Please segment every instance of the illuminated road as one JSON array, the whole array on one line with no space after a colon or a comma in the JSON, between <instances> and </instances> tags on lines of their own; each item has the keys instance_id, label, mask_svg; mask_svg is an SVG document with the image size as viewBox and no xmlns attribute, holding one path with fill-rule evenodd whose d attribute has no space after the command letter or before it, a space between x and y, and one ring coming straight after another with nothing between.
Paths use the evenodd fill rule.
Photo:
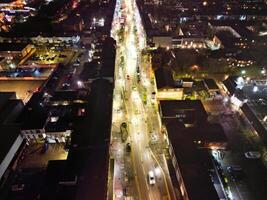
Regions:
<instances>
[{"instance_id":1,"label":"illuminated road","mask_svg":"<svg viewBox=\"0 0 267 200\"><path fill-rule=\"evenodd\" d=\"M160 128L160 122L156 104L157 103L152 94L155 90L155 85L153 77L149 70L145 69L142 63L142 51L145 47L146 37L135 1L129 0L118 0L116 4L111 34L117 41L117 51L115 75L115 83L113 107L113 122L111 144L111 154L115 159L113 192L115 199L123 199L127 196L136 199L148 200L167 199L175 199L173 193L167 168L165 163L157 159L164 156L163 154L155 154L150 147L152 137L154 142L163 140ZM128 136L127 141L122 142L120 136L120 126L122 122L126 122L128 126ZM155 176L155 184L149 184L148 174L151 170ZM131 159L130 166L131 171L127 170L127 162L125 161L127 157ZM126 154L125 149L127 142L131 147L131 152ZM132 174L132 184L128 181L129 174Z\"/></svg>"}]
</instances>

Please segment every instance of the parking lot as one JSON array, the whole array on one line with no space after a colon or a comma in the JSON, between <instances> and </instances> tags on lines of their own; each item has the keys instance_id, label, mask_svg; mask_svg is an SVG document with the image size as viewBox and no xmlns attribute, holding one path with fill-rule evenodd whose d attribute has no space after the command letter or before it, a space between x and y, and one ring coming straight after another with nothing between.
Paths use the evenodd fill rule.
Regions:
<instances>
[{"instance_id":1,"label":"parking lot","mask_svg":"<svg viewBox=\"0 0 267 200\"><path fill-rule=\"evenodd\" d=\"M223 169L225 178L227 179L227 183L230 188L231 194L234 199L248 200L261 199L265 199L266 194L266 190L264 188L267 182L267 175L266 170L262 163L260 159L252 159L246 158L245 153L252 150L256 151L255 147L244 135L244 131L251 131L245 122L241 118L240 114L232 109L230 105L222 101L212 101L204 102L205 108L209 114L209 120L214 123L219 123L222 125L228 140L228 146L227 150L221 152L223 156L217 157L217 159ZM236 167L240 168L240 174L236 175L228 170L229 167Z\"/></svg>"}]
</instances>

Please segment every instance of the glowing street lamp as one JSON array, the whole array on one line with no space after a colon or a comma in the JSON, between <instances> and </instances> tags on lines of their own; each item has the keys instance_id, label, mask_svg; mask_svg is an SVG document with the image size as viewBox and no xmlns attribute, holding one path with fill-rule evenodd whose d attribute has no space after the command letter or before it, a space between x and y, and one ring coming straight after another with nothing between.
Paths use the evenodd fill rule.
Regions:
<instances>
[{"instance_id":1,"label":"glowing street lamp","mask_svg":"<svg viewBox=\"0 0 267 200\"><path fill-rule=\"evenodd\" d=\"M78 87L82 87L83 86L83 82L79 80L78 82L77 80L77 83Z\"/></svg>"},{"instance_id":2,"label":"glowing street lamp","mask_svg":"<svg viewBox=\"0 0 267 200\"><path fill-rule=\"evenodd\" d=\"M259 90L260 89L256 86L253 87L253 92L258 92Z\"/></svg>"}]
</instances>

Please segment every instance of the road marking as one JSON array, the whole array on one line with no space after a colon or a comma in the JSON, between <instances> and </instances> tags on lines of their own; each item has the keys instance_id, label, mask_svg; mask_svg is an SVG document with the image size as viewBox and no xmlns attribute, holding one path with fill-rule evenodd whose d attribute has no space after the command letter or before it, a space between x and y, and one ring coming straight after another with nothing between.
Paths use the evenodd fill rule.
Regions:
<instances>
[{"instance_id":1,"label":"road marking","mask_svg":"<svg viewBox=\"0 0 267 200\"><path fill-rule=\"evenodd\" d=\"M133 152L132 150L131 156L133 164L134 170L135 181L136 181L138 193L139 199L141 200L141 198L140 185L138 179L138 178L136 174L136 170L135 161L133 154Z\"/></svg>"},{"instance_id":2,"label":"road marking","mask_svg":"<svg viewBox=\"0 0 267 200\"><path fill-rule=\"evenodd\" d=\"M240 191L239 190L239 189L235 181L232 181L233 185L234 185L238 195L241 200L243 200L243 198Z\"/></svg>"},{"instance_id":3,"label":"road marking","mask_svg":"<svg viewBox=\"0 0 267 200\"><path fill-rule=\"evenodd\" d=\"M168 186L167 183L166 177L164 171L159 163L151 149L149 149L152 155L152 156L160 168L161 168L163 176L166 189L167 189L168 199L171 200L171 199Z\"/></svg>"},{"instance_id":4,"label":"road marking","mask_svg":"<svg viewBox=\"0 0 267 200\"><path fill-rule=\"evenodd\" d=\"M145 169L144 170L144 165L142 163L142 169L145 176L146 176ZM147 181L145 181L148 192L149 191L149 187Z\"/></svg>"}]
</instances>

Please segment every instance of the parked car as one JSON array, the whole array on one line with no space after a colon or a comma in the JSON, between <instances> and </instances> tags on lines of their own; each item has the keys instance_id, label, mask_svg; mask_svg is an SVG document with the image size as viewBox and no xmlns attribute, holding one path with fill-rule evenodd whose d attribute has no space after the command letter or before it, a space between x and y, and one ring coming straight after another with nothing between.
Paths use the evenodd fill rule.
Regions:
<instances>
[{"instance_id":1,"label":"parked car","mask_svg":"<svg viewBox=\"0 0 267 200\"><path fill-rule=\"evenodd\" d=\"M127 152L131 152L131 147L130 143L127 143L126 146L126 150Z\"/></svg>"},{"instance_id":2,"label":"parked car","mask_svg":"<svg viewBox=\"0 0 267 200\"><path fill-rule=\"evenodd\" d=\"M156 183L155 178L154 172L152 170L148 172L148 181L150 185L154 185Z\"/></svg>"},{"instance_id":3,"label":"parked car","mask_svg":"<svg viewBox=\"0 0 267 200\"><path fill-rule=\"evenodd\" d=\"M261 156L260 152L256 151L250 151L245 153L245 157L249 159L257 159L261 158Z\"/></svg>"}]
</instances>

